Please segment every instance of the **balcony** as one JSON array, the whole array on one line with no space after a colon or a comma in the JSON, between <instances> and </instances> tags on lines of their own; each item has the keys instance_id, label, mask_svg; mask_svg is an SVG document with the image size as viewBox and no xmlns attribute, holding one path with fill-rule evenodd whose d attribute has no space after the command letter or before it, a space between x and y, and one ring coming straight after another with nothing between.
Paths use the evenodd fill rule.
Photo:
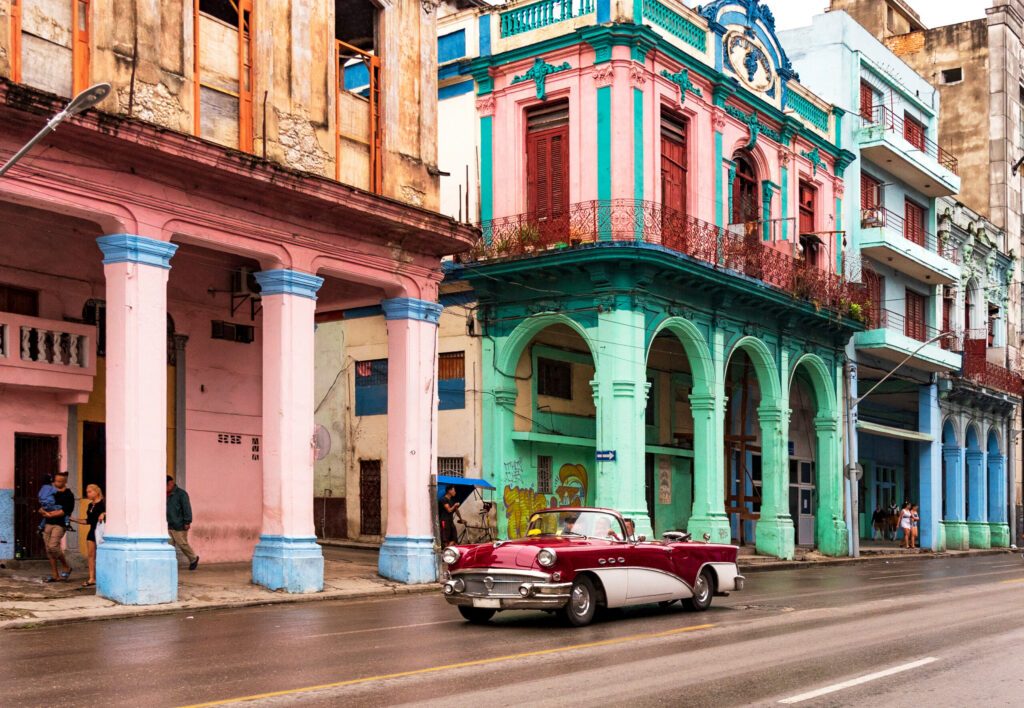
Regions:
<instances>
[{"instance_id":1,"label":"balcony","mask_svg":"<svg viewBox=\"0 0 1024 708\"><path fill-rule=\"evenodd\" d=\"M1019 374L987 360L987 338L968 339L963 340L963 363L962 374L964 378L969 380L980 386L1008 393L1014 396L1024 398L1024 381Z\"/></svg>"},{"instance_id":2,"label":"balcony","mask_svg":"<svg viewBox=\"0 0 1024 708\"><path fill-rule=\"evenodd\" d=\"M875 207L861 210L861 228L859 234L859 244L861 253L889 266L920 281L932 284L951 284L958 281L961 274L959 253L954 244L944 242L934 235L920 228L914 227L898 214L882 207Z\"/></svg>"},{"instance_id":3,"label":"balcony","mask_svg":"<svg viewBox=\"0 0 1024 708\"><path fill-rule=\"evenodd\" d=\"M887 361L899 363L913 354L908 364L920 369L932 372L947 371L959 369L961 364L961 355L944 348L940 340L930 343L914 353L925 342L939 334L940 331L920 321L905 318L903 314L884 309L872 313L869 319L869 330L854 334L854 344L857 350L867 352Z\"/></svg>"},{"instance_id":4,"label":"balcony","mask_svg":"<svg viewBox=\"0 0 1024 708\"><path fill-rule=\"evenodd\" d=\"M92 326L11 314L0 311L0 386L25 387L40 391L66 394L66 403L84 403L92 390L95 373L95 346L96 328Z\"/></svg>"},{"instance_id":5,"label":"balcony","mask_svg":"<svg viewBox=\"0 0 1024 708\"><path fill-rule=\"evenodd\" d=\"M764 222L733 225L726 229L652 202L625 199L581 202L570 205L565 213L541 217L534 214L521 214L485 222L481 226L482 238L471 252L458 259L464 263L516 258L536 257L566 249L583 249L615 244L648 244L688 257L716 270L725 270L755 279L794 298L857 320L867 308L867 295L863 285L848 282L835 273L812 266L795 254L796 241L764 241L762 234L776 230Z\"/></svg>"},{"instance_id":6,"label":"balcony","mask_svg":"<svg viewBox=\"0 0 1024 708\"><path fill-rule=\"evenodd\" d=\"M885 106L874 106L870 116L863 116L864 125L859 132L858 139L862 155L923 194L932 197L948 196L958 193L960 189L957 158L944 150L925 136L923 128L898 116Z\"/></svg>"}]
</instances>

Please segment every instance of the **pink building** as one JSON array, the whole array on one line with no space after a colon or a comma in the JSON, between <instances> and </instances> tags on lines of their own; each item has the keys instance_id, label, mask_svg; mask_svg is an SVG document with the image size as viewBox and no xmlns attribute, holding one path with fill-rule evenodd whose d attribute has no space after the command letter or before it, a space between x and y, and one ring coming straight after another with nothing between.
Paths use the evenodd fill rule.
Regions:
<instances>
[{"instance_id":1,"label":"pink building","mask_svg":"<svg viewBox=\"0 0 1024 708\"><path fill-rule=\"evenodd\" d=\"M423 503L435 453L433 418L439 256L466 248L473 231L432 212L142 121L92 110L66 123L0 181L0 558L12 558L16 547L29 555L36 540L32 503L40 475L68 468L77 496L90 481L103 484L108 507L107 540L99 547L99 594L132 605L175 600L177 567L165 524L164 478L169 472L190 492L196 520L191 541L204 562L253 560L253 581L269 588L303 593L322 589L324 564L313 534L314 318L317 312L380 304L386 313L391 364L387 536L381 556L381 573L406 581L434 577L429 505ZM24 144L66 100L0 78L0 160Z\"/></svg>"}]
</instances>

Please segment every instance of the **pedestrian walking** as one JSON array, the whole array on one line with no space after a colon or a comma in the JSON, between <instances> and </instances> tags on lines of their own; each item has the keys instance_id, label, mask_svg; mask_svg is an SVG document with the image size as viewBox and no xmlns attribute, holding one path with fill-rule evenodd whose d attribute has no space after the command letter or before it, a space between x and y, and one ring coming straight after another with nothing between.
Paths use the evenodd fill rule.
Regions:
<instances>
[{"instance_id":1,"label":"pedestrian walking","mask_svg":"<svg viewBox=\"0 0 1024 708\"><path fill-rule=\"evenodd\" d=\"M101 524L105 524L105 502L101 488L95 484L89 484L86 488L86 498L90 501L84 519L73 519L76 523L89 525L86 539L87 543L88 578L82 585L83 589L96 585L96 564L97 544L102 541L102 535L97 533L98 528Z\"/></svg>"},{"instance_id":2,"label":"pedestrian walking","mask_svg":"<svg viewBox=\"0 0 1024 708\"><path fill-rule=\"evenodd\" d=\"M903 534L901 542L901 547L906 548L910 547L912 528L912 517L911 506L909 502L905 502L899 513L898 521L898 525Z\"/></svg>"},{"instance_id":3,"label":"pedestrian walking","mask_svg":"<svg viewBox=\"0 0 1024 708\"><path fill-rule=\"evenodd\" d=\"M167 483L166 488L167 493L166 514L169 533L172 545L183 553L189 561L189 570L193 571L197 568L200 558L193 550L189 544L188 535L193 519L189 496L186 491L177 486L172 476L166 476Z\"/></svg>"},{"instance_id":4,"label":"pedestrian walking","mask_svg":"<svg viewBox=\"0 0 1024 708\"><path fill-rule=\"evenodd\" d=\"M916 548L920 548L919 534L920 514L918 505L914 504L911 508L911 547Z\"/></svg>"},{"instance_id":5,"label":"pedestrian walking","mask_svg":"<svg viewBox=\"0 0 1024 708\"><path fill-rule=\"evenodd\" d=\"M439 500L438 507L438 512L440 528L440 541L442 548L458 543L458 536L455 524L455 515L460 506L459 502L453 501L456 494L456 489L453 485L448 485L445 490L444 496Z\"/></svg>"},{"instance_id":6,"label":"pedestrian walking","mask_svg":"<svg viewBox=\"0 0 1024 708\"><path fill-rule=\"evenodd\" d=\"M73 571L66 559L62 545L68 526L69 520L74 512L75 504L75 497L67 487L67 472L62 471L55 474L52 482L54 503L58 508L48 510L41 506L38 512L43 516L44 522L43 535L46 553L51 569L51 576L45 582L54 582L67 581ZM64 569L59 572L59 566Z\"/></svg>"},{"instance_id":7,"label":"pedestrian walking","mask_svg":"<svg viewBox=\"0 0 1024 708\"><path fill-rule=\"evenodd\" d=\"M877 506L872 516L872 541L876 540L876 537L880 538L884 538L884 534L885 514L881 506Z\"/></svg>"}]
</instances>

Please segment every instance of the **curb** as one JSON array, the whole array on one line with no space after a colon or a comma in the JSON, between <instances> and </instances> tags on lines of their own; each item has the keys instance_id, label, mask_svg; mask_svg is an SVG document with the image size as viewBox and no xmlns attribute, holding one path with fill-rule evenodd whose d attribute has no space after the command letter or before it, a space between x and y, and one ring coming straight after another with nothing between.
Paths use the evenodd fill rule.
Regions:
<instances>
[{"instance_id":1,"label":"curb","mask_svg":"<svg viewBox=\"0 0 1024 708\"><path fill-rule=\"evenodd\" d=\"M857 558L839 558L824 560L799 560L746 564L741 561L737 564L743 573L750 573L798 569L814 567L826 567L865 563L915 561L946 558L947 559L956 559L981 556L1007 554L1016 553L1010 549L1001 548L999 549L979 549L968 552L961 552L954 555L946 552L926 552L915 554L887 554L864 556Z\"/></svg>"},{"instance_id":2,"label":"curb","mask_svg":"<svg viewBox=\"0 0 1024 708\"><path fill-rule=\"evenodd\" d=\"M123 610L105 614L75 617L15 619L0 622L0 632L76 623L155 616L164 616L183 613L192 613L213 610L314 602L360 600L407 595L425 594L438 591L434 583L421 585L389 587L385 590L361 592L352 594L320 593L301 595L292 595L279 598L270 597L232 602L228 601L186 606L165 607L157 605L145 609L123 606Z\"/></svg>"}]
</instances>

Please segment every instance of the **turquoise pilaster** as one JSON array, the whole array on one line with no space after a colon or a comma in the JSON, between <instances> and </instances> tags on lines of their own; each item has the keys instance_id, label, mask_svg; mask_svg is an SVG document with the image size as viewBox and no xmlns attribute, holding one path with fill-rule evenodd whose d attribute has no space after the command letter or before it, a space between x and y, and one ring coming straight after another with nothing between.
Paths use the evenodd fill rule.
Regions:
<instances>
[{"instance_id":1,"label":"turquoise pilaster","mask_svg":"<svg viewBox=\"0 0 1024 708\"><path fill-rule=\"evenodd\" d=\"M795 538L793 521L789 513L788 497L789 479L787 445L789 417L788 411L776 405L762 403L757 411L762 433L762 501L760 517L756 525L756 548L758 553L784 559L792 559L795 554Z\"/></svg>"},{"instance_id":2,"label":"turquoise pilaster","mask_svg":"<svg viewBox=\"0 0 1024 708\"><path fill-rule=\"evenodd\" d=\"M990 532L987 515L988 510L987 493L987 484L985 470L985 452L981 450L974 450L968 449L965 454L968 480L968 507L967 522L969 538L969 544L971 548L987 548L991 546Z\"/></svg>"},{"instance_id":3,"label":"turquoise pilaster","mask_svg":"<svg viewBox=\"0 0 1024 708\"><path fill-rule=\"evenodd\" d=\"M957 445L948 445L943 445L942 452L946 478L945 491L946 495L945 510L945 516L943 522L947 550L965 550L969 548L969 538L965 515L963 456L963 449Z\"/></svg>"},{"instance_id":4,"label":"turquoise pilaster","mask_svg":"<svg viewBox=\"0 0 1024 708\"><path fill-rule=\"evenodd\" d=\"M1007 520L1007 486L1005 457L997 452L988 452L988 516L991 547L1008 547L1010 543L1010 532Z\"/></svg>"},{"instance_id":5,"label":"turquoise pilaster","mask_svg":"<svg viewBox=\"0 0 1024 708\"><path fill-rule=\"evenodd\" d=\"M940 524L942 505L942 495L941 482L942 478L940 430L941 416L938 401L938 392L936 383L919 387L918 398L918 432L933 435L933 442L918 444L920 534L919 541L922 548L926 547L936 551L942 550L941 543Z\"/></svg>"},{"instance_id":6,"label":"turquoise pilaster","mask_svg":"<svg viewBox=\"0 0 1024 708\"><path fill-rule=\"evenodd\" d=\"M481 182L480 193L480 216L483 227L483 238L489 245L491 238L491 228L489 223L493 218L493 176L492 117L488 115L480 117L480 135L481 155L480 178Z\"/></svg>"},{"instance_id":7,"label":"turquoise pilaster","mask_svg":"<svg viewBox=\"0 0 1024 708\"><path fill-rule=\"evenodd\" d=\"M597 187L598 199L603 203L599 208L603 210L609 208L604 205L612 198L611 179L611 171L612 137L611 133L612 117L611 86L602 86L597 89ZM610 240L612 235L610 219L604 215L600 218L599 239L604 240Z\"/></svg>"}]
</instances>

